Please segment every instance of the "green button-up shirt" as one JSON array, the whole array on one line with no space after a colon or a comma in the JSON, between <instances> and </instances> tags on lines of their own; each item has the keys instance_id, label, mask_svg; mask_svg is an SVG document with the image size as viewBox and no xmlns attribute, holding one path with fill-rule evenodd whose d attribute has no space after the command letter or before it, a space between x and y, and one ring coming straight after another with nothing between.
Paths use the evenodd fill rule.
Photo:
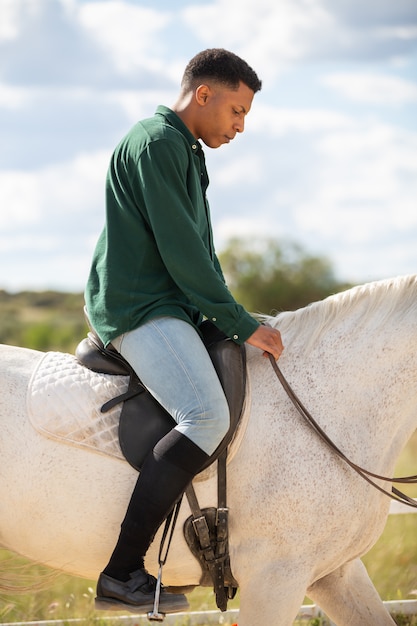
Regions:
<instances>
[{"instance_id":1,"label":"green button-up shirt","mask_svg":"<svg viewBox=\"0 0 417 626\"><path fill-rule=\"evenodd\" d=\"M152 118L137 123L117 147L111 159L106 182L106 223L96 246L85 294L88 313L93 326L106 345L116 337L157 316L173 316L184 320L198 327L204 315L238 344L243 343L260 325L232 296L226 285L214 248L206 190L209 182L202 148L179 117L167 107L160 106Z\"/></svg>"}]
</instances>

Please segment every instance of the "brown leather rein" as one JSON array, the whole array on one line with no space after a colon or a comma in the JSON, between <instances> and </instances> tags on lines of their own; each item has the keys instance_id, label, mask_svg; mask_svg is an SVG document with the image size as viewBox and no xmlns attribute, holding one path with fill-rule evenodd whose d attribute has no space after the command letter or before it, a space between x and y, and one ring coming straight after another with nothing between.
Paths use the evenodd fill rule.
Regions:
<instances>
[{"instance_id":1,"label":"brown leather rein","mask_svg":"<svg viewBox=\"0 0 417 626\"><path fill-rule=\"evenodd\" d=\"M417 508L417 501L392 486L392 492L387 491L374 482L372 478L391 483L395 483L410 484L417 483L417 475L394 478L385 477L368 471L351 461L333 442L318 424L301 402L285 378L278 366L273 356L270 353L269 358L276 375L288 396L300 415L306 420L309 425L330 448L336 454L364 479L378 490L392 499L412 507Z\"/></svg>"}]
</instances>

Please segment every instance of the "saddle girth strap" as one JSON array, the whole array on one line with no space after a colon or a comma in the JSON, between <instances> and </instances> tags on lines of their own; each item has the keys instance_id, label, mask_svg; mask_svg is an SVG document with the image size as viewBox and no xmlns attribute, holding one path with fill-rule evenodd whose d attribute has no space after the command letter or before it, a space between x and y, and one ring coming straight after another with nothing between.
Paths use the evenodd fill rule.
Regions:
<instances>
[{"instance_id":1,"label":"saddle girth strap","mask_svg":"<svg viewBox=\"0 0 417 626\"><path fill-rule=\"evenodd\" d=\"M228 510L226 502L226 496L227 490L226 477L227 448L218 459L218 509L201 509L198 502L194 488L192 484L185 491L192 514L185 523L184 530L187 540L193 553L198 559L203 569L203 576L199 584L203 584L205 577L204 568L211 579L216 599L216 605L222 611L226 611L228 599L232 599L237 592L238 584L231 571L228 541ZM193 550L189 540L189 530L192 525L197 545L197 551Z\"/></svg>"}]
</instances>

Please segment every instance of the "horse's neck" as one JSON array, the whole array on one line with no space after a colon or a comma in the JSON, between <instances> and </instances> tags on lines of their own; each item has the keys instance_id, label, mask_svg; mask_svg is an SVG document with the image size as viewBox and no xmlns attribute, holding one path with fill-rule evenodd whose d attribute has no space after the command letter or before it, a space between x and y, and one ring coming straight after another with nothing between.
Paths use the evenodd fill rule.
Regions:
<instances>
[{"instance_id":1,"label":"horse's neck","mask_svg":"<svg viewBox=\"0 0 417 626\"><path fill-rule=\"evenodd\" d=\"M311 409L314 417L328 430L330 435L354 454L358 451L356 462L371 462L374 467L392 466L416 427L417 384L416 317L407 313L403 316L395 310L381 323L383 312L375 308L370 297L360 299L344 314L343 307L330 323L326 323L327 304L321 303L306 314L294 314L293 321L283 318L283 336L285 348L280 364L283 371L304 404ZM322 326L326 329L322 332L316 332ZM278 315L276 326L280 327ZM370 443L364 447L363 442Z\"/></svg>"}]
</instances>

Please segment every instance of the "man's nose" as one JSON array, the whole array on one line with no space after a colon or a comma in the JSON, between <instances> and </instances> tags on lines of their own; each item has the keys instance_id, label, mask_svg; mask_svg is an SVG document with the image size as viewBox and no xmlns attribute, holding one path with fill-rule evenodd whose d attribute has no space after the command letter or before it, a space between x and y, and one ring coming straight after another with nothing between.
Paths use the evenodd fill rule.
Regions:
<instances>
[{"instance_id":1,"label":"man's nose","mask_svg":"<svg viewBox=\"0 0 417 626\"><path fill-rule=\"evenodd\" d=\"M242 118L242 119L236 122L234 126L236 132L243 133L245 124L244 122L244 118Z\"/></svg>"}]
</instances>

